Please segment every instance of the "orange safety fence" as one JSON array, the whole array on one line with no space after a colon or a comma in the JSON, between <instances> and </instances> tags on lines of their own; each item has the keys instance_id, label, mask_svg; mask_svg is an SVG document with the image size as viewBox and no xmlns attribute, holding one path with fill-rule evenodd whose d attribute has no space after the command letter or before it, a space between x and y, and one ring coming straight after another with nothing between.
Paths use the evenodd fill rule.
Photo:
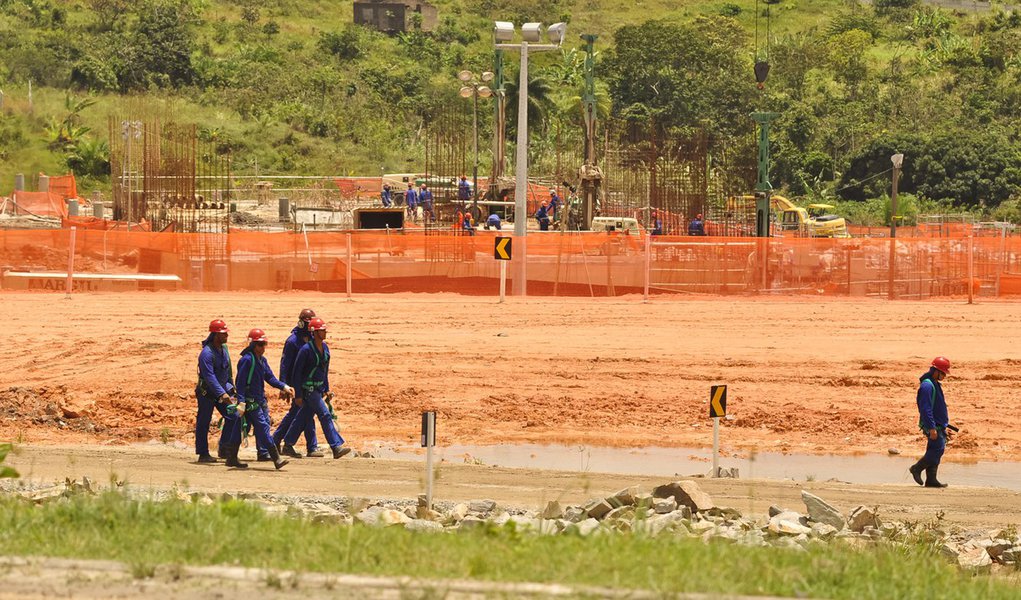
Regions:
<instances>
[{"instance_id":1,"label":"orange safety fence","mask_svg":"<svg viewBox=\"0 0 1021 600\"><path fill-rule=\"evenodd\" d=\"M655 295L815 295L916 299L959 296L972 292L983 297L1021 295L1021 237L951 238L843 239L740 238L632 235L616 232L548 232L513 239L514 259L525 257L528 295L608 296L649 293ZM381 232L372 231L295 233L237 232L226 234L161 233L117 230L78 229L75 235L75 271L98 274L158 274L179 276L180 283L132 283L130 289L237 290L314 290L357 293L416 292L454 292L469 295L498 295L500 266L493 256L495 237L511 232L480 231L475 235L456 235L449 231ZM71 230L0 230L0 272L59 272L66 271ZM4 289L32 288L31 277L3 277ZM516 260L507 270L512 285L518 269ZM112 284L97 283L92 289L126 289Z\"/></svg>"},{"instance_id":2,"label":"orange safety fence","mask_svg":"<svg viewBox=\"0 0 1021 600\"><path fill-rule=\"evenodd\" d=\"M15 190L8 201L6 209L16 215L52 216L66 218L68 214L68 209L63 197L59 194L54 192L29 192L21 190Z\"/></svg>"},{"instance_id":3,"label":"orange safety fence","mask_svg":"<svg viewBox=\"0 0 1021 600\"><path fill-rule=\"evenodd\" d=\"M74 174L59 176L51 176L49 179L49 191L58 194L64 199L69 199L78 198L78 193L76 185L76 180Z\"/></svg>"}]
</instances>

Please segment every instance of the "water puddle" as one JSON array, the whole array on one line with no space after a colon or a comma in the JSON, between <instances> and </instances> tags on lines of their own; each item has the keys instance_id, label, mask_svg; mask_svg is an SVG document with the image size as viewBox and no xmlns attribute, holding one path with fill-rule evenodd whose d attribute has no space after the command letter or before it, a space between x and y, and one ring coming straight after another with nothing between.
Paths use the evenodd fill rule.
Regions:
<instances>
[{"instance_id":1,"label":"water puddle","mask_svg":"<svg viewBox=\"0 0 1021 600\"><path fill-rule=\"evenodd\" d=\"M711 469L711 450L692 448L664 448L656 447L625 449L597 447L522 444L482 446L457 445L434 448L435 459L456 463L469 463L505 467L659 476L689 476L708 473ZM720 457L720 467L738 467L741 478L788 479L799 481L823 481L833 478L846 482L866 484L893 483L914 484L906 470L922 455L920 449L917 455L863 455L853 456L788 454L761 452L750 458ZM966 463L944 462L940 469L940 479L954 485L997 487L1021 491L1021 462L974 461ZM416 447L403 447L385 443L369 445L375 457L384 458L407 459L411 455L424 455L424 449Z\"/></svg>"}]
</instances>

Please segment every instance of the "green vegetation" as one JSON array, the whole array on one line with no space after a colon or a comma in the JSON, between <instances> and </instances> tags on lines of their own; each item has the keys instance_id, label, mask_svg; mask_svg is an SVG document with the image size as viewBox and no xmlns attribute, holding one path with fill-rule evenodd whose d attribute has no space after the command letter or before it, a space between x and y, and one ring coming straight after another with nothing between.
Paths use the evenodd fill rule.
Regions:
<instances>
[{"instance_id":1,"label":"green vegetation","mask_svg":"<svg viewBox=\"0 0 1021 600\"><path fill-rule=\"evenodd\" d=\"M498 581L527 581L647 589L668 594L680 591L832 598L1016 598L1018 588L1010 582L961 572L927 546L900 547L881 544L858 551L839 544L814 546L808 553L666 537L650 538L639 535L539 536L521 533L510 526L455 534L414 534L400 528L382 529L315 524L305 520L268 516L252 504L236 501L205 505L175 501L159 503L126 499L122 494L110 492L97 497L77 496L37 507L13 498L0 498L0 546L6 554L114 559L127 562L139 578L152 574L156 564L236 564L273 569L440 578L467 578Z\"/></svg>"},{"instance_id":2,"label":"green vegetation","mask_svg":"<svg viewBox=\"0 0 1021 600\"><path fill-rule=\"evenodd\" d=\"M754 156L754 127L747 113L763 109L782 113L775 125L773 186L793 198L853 201L846 212L882 222L887 216L866 201L882 198L889 182L889 154L906 153L900 192L917 196L918 206L977 212L991 218L1016 218L1021 180L1021 85L1021 14L1016 12L954 13L912 0L877 0L868 6L852 0L733 0L714 2L651 0L437 0L441 20L433 32L414 30L392 37L352 24L352 3L317 0L0 0L0 88L5 94L0 119L0 187L8 188L11 173L72 170L84 179L81 188L108 187L108 119L140 112L198 122L201 138L234 155L233 172L370 174L421 170L424 165L423 127L446 106L467 105L457 94L456 71L492 69L491 19L569 21L570 34L563 52L533 55L532 160L540 167L556 159L558 138L575 145L580 127L581 33L598 33L598 91L604 116L649 121L679 132L707 131L714 156ZM756 90L751 64L768 56L772 69L764 90ZM493 116L486 102L481 130L487 136ZM508 78L515 80L516 54L508 59ZM511 97L509 123L513 129L515 101Z\"/></svg>"},{"instance_id":3,"label":"green vegetation","mask_svg":"<svg viewBox=\"0 0 1021 600\"><path fill-rule=\"evenodd\" d=\"M13 447L10 443L6 444L0 444L0 479L5 478L15 478L19 477L19 473L14 469L10 467L4 466L2 464L8 454L12 451Z\"/></svg>"}]
</instances>

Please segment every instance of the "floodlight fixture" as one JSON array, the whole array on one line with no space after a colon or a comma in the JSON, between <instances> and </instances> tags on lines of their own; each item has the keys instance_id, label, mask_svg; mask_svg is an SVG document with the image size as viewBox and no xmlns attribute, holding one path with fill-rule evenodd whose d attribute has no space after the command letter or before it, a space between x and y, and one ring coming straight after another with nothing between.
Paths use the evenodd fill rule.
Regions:
<instances>
[{"instance_id":1,"label":"floodlight fixture","mask_svg":"<svg viewBox=\"0 0 1021 600\"><path fill-rule=\"evenodd\" d=\"M535 22L530 23L525 23L522 27L521 33L523 41L531 43L537 43L541 41L543 27L541 23Z\"/></svg>"},{"instance_id":2,"label":"floodlight fixture","mask_svg":"<svg viewBox=\"0 0 1021 600\"><path fill-rule=\"evenodd\" d=\"M474 92L474 88L470 86L465 86L460 88L459 95L463 98L471 98Z\"/></svg>"},{"instance_id":3,"label":"floodlight fixture","mask_svg":"<svg viewBox=\"0 0 1021 600\"><path fill-rule=\"evenodd\" d=\"M902 153L898 153L891 156L891 161L893 164L894 168L900 169L903 164L904 155Z\"/></svg>"},{"instance_id":4,"label":"floodlight fixture","mask_svg":"<svg viewBox=\"0 0 1021 600\"><path fill-rule=\"evenodd\" d=\"M485 86L479 86L478 89L478 94L480 97L487 98L491 97L493 93L489 87Z\"/></svg>"},{"instance_id":5,"label":"floodlight fixture","mask_svg":"<svg viewBox=\"0 0 1021 600\"><path fill-rule=\"evenodd\" d=\"M547 36L550 42L558 46L562 44L566 36L567 23L559 22L550 26L547 30Z\"/></svg>"},{"instance_id":6,"label":"floodlight fixture","mask_svg":"<svg viewBox=\"0 0 1021 600\"><path fill-rule=\"evenodd\" d=\"M474 78L474 74L469 70L461 70L457 75L458 79L463 82L470 82Z\"/></svg>"},{"instance_id":7,"label":"floodlight fixture","mask_svg":"<svg viewBox=\"0 0 1021 600\"><path fill-rule=\"evenodd\" d=\"M488 71L484 71L481 75L481 80L484 82L488 82L492 81L495 77L495 73Z\"/></svg>"},{"instance_id":8,"label":"floodlight fixture","mask_svg":"<svg viewBox=\"0 0 1021 600\"><path fill-rule=\"evenodd\" d=\"M494 37L497 42L508 42L513 41L515 29L513 22L497 21L496 20L494 30Z\"/></svg>"}]
</instances>

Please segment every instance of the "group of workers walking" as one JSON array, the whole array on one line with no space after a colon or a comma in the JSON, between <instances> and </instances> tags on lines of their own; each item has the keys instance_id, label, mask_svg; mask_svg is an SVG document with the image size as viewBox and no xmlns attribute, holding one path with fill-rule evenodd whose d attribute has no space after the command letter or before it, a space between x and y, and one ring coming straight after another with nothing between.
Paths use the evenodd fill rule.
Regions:
<instances>
[{"instance_id":1,"label":"group of workers walking","mask_svg":"<svg viewBox=\"0 0 1021 600\"><path fill-rule=\"evenodd\" d=\"M259 461L272 461L278 470L289 462L282 457L303 458L293 446L304 433L306 443L306 455L310 457L325 456L318 448L314 419L318 419L334 458L341 458L350 452L336 428L329 381L330 351L326 341L327 325L311 308L300 312L298 323L284 343L278 379L274 374L265 355L269 340L263 329L253 328L248 332L247 345L240 355L235 376L227 347L229 329L222 319L212 320L198 357L197 412L195 431L195 451L199 463L215 463L224 458L228 467L248 468L238 457L243 438L250 429L254 434ZM281 398L290 400L289 411L272 433L270 413L265 391L266 384L281 391ZM222 416L222 425L216 458L209 454L208 437L214 411Z\"/></svg>"}]
</instances>

